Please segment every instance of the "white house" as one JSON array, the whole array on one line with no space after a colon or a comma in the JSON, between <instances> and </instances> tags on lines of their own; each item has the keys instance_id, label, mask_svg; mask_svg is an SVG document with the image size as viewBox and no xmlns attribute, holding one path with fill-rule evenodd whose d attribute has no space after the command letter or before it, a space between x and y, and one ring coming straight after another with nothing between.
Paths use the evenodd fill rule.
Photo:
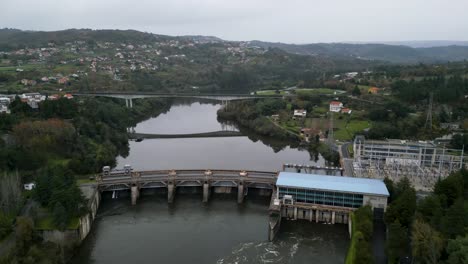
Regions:
<instances>
[{"instance_id":1,"label":"white house","mask_svg":"<svg viewBox=\"0 0 468 264\"><path fill-rule=\"evenodd\" d=\"M295 109L294 112L293 117L296 118L296 117L305 118L307 114L307 111L303 109Z\"/></svg>"},{"instance_id":2,"label":"white house","mask_svg":"<svg viewBox=\"0 0 468 264\"><path fill-rule=\"evenodd\" d=\"M28 184L24 184L24 189L27 190L31 190L35 187L35 183L26 183Z\"/></svg>"},{"instance_id":3,"label":"white house","mask_svg":"<svg viewBox=\"0 0 468 264\"><path fill-rule=\"evenodd\" d=\"M343 103L342 103L338 101L331 101L329 107L329 111L334 112L340 112L343 107Z\"/></svg>"},{"instance_id":4,"label":"white house","mask_svg":"<svg viewBox=\"0 0 468 264\"><path fill-rule=\"evenodd\" d=\"M9 110L7 105L0 105L0 113L4 113L9 114L11 113L10 110Z\"/></svg>"}]
</instances>

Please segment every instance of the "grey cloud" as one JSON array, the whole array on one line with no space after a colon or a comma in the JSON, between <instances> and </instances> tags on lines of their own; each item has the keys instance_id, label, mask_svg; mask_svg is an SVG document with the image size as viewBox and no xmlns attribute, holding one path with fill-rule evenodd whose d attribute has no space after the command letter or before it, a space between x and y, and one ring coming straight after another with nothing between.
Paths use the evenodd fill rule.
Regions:
<instances>
[{"instance_id":1,"label":"grey cloud","mask_svg":"<svg viewBox=\"0 0 468 264\"><path fill-rule=\"evenodd\" d=\"M105 28L134 29L161 34L178 35L191 34L212 35L231 40L248 40L255 39L296 43L344 41L430 40L439 39L468 40L468 17L464 13L468 8L468 1L464 0L376 0L291 0L287 1L271 0L200 0L196 1L178 0L50 0L2 0L0 14L0 27L9 27L38 30L56 30L70 28Z\"/></svg>"}]
</instances>

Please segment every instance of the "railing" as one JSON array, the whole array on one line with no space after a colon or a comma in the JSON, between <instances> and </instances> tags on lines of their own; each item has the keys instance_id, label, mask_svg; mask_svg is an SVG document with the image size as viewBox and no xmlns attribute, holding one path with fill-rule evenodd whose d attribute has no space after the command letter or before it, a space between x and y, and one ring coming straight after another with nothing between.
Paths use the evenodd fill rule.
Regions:
<instances>
[{"instance_id":1,"label":"railing","mask_svg":"<svg viewBox=\"0 0 468 264\"><path fill-rule=\"evenodd\" d=\"M217 183L216 186L222 186L224 181L227 186L237 185L242 183L248 186L261 185L259 188L268 186L272 188L276 183L278 172L258 171L224 170L162 170L140 171L133 171L130 166L123 170L119 170L111 171L107 166L102 174L98 176L98 187L106 188L117 184L123 188L128 188L132 185L143 185L148 186L149 183L158 183L158 186L165 186L171 182L176 185L188 182L199 182L200 185L206 182L213 183Z\"/></svg>"}]
</instances>

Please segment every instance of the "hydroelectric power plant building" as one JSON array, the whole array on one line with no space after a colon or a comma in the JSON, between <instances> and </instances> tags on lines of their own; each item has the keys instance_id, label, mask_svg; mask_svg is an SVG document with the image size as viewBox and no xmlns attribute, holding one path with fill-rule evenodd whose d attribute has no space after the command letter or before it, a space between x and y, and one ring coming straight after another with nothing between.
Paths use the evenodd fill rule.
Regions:
<instances>
[{"instance_id":1,"label":"hydroelectric power plant building","mask_svg":"<svg viewBox=\"0 0 468 264\"><path fill-rule=\"evenodd\" d=\"M381 216L386 209L389 193L383 181L379 179L375 179L335 176L296 173L288 172L280 172L277 180L270 207L270 239L274 237L279 228L281 218L295 219L301 219L318 222L349 224L351 212L362 206L369 205L374 209L374 215Z\"/></svg>"}]
</instances>

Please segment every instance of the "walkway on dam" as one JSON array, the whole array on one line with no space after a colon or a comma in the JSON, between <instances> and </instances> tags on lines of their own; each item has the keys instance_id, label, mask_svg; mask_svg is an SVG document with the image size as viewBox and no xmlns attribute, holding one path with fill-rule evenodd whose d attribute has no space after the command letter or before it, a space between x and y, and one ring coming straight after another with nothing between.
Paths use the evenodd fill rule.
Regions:
<instances>
[{"instance_id":1,"label":"walkway on dam","mask_svg":"<svg viewBox=\"0 0 468 264\"><path fill-rule=\"evenodd\" d=\"M138 133L129 133L129 138L132 139L154 139L163 138L165 139L170 138L200 138L223 137L240 137L244 136L241 132L237 131L215 131L211 132L196 133L182 134L160 134Z\"/></svg>"}]
</instances>

